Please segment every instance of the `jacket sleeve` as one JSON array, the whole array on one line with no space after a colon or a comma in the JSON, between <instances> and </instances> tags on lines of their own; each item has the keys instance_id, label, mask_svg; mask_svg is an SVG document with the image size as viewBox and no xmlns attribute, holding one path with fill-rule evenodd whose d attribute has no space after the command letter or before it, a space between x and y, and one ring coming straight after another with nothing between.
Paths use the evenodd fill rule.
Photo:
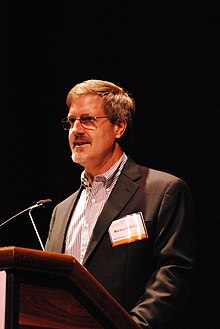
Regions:
<instances>
[{"instance_id":1,"label":"jacket sleeve","mask_svg":"<svg viewBox=\"0 0 220 329\"><path fill-rule=\"evenodd\" d=\"M171 323L176 318L180 325L179 311L183 310L189 299L191 293L193 256L192 221L193 214L191 194L186 184L182 180L178 179L168 186L163 196L157 218L154 240L153 256L154 264L154 270L145 287L145 291L138 301L135 307L130 312L131 315L141 328L150 328L154 329L165 328L167 323ZM179 327L174 324L174 329ZM173 327L169 325L169 328Z\"/></svg>"}]
</instances>

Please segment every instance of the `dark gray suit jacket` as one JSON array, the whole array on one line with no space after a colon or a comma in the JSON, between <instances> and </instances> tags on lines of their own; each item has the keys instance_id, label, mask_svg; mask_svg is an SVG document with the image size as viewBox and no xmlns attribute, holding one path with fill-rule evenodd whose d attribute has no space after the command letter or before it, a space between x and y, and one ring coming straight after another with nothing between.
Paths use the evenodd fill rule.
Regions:
<instances>
[{"instance_id":1,"label":"dark gray suit jacket","mask_svg":"<svg viewBox=\"0 0 220 329\"><path fill-rule=\"evenodd\" d=\"M137 165L130 157L124 167L121 174L98 219L84 258L83 264L90 272L135 319L142 328L172 328L179 329L178 325L173 321L176 317L180 320L179 313L187 302L191 287L192 273L192 199L189 189L184 181L172 175ZM148 232L149 238L127 244L112 247L108 231L110 225L114 220L136 212L142 212ZM46 251L64 252L65 235L72 212L80 194L80 189L56 206L53 212L46 247Z\"/></svg>"}]
</instances>

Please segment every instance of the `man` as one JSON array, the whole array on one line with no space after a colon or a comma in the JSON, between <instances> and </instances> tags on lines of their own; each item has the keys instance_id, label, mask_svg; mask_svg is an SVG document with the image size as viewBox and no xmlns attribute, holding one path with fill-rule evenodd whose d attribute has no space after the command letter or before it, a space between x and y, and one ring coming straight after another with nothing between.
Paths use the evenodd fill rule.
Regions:
<instances>
[{"instance_id":1,"label":"man","mask_svg":"<svg viewBox=\"0 0 220 329\"><path fill-rule=\"evenodd\" d=\"M80 189L56 206L53 212L46 247L47 251L67 253L75 257L112 295L130 314L142 328L179 328L175 321L187 302L190 291L192 264L192 205L191 194L185 182L175 176L138 165L127 155L123 151L118 142L130 124L135 108L135 101L123 89L110 82L99 80L89 80L78 84L70 91L67 97L67 103L69 110L68 116L63 121L63 127L69 131L69 141L73 161L83 166Z\"/></svg>"}]
</instances>

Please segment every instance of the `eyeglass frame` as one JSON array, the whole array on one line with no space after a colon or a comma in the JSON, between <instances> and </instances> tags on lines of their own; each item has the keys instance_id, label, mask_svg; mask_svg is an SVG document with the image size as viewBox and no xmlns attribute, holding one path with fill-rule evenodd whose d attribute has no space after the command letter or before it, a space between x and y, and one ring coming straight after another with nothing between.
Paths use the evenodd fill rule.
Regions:
<instances>
[{"instance_id":1,"label":"eyeglass frame","mask_svg":"<svg viewBox=\"0 0 220 329\"><path fill-rule=\"evenodd\" d=\"M72 116L66 117L63 118L61 122L63 129L68 131L69 130L71 129L71 126L73 126L76 120L79 120L83 128L87 130L95 130L100 126L96 126L93 122L92 124L92 120L95 121L98 119L105 118L111 119L107 116L97 116L87 115L83 115L79 118L76 118ZM89 128L84 125L86 122L86 118L88 121L87 122L91 123L94 127L89 127ZM69 124L69 128L65 126L65 124ZM83 122L83 119L85 119L85 122ZM90 122L88 119L88 118L90 118ZM71 119L72 121L72 122L70 121Z\"/></svg>"}]
</instances>

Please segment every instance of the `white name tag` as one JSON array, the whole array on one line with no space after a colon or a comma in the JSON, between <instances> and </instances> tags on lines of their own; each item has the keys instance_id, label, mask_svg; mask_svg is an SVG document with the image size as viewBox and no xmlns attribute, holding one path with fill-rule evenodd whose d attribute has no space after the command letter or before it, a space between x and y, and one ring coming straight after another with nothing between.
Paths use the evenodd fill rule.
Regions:
<instances>
[{"instance_id":1,"label":"white name tag","mask_svg":"<svg viewBox=\"0 0 220 329\"><path fill-rule=\"evenodd\" d=\"M126 216L112 222L112 223L109 229L109 233L112 244L113 248L114 247L121 244L125 244L139 240L145 239L148 238L148 235L143 216L141 212L137 212Z\"/></svg>"}]
</instances>

